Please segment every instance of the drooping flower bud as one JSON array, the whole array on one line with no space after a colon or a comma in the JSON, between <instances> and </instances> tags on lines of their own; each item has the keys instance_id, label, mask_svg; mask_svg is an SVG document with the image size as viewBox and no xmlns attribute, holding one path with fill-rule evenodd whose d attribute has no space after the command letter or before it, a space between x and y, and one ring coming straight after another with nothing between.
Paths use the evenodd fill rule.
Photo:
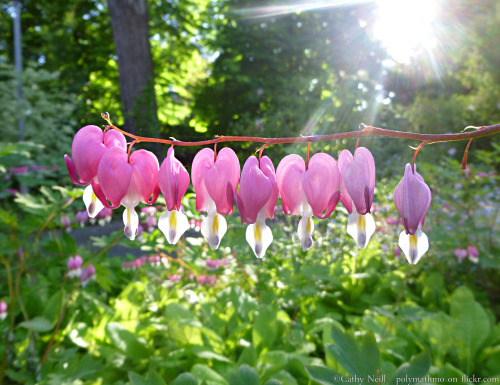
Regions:
<instances>
[{"instance_id":1,"label":"drooping flower bud","mask_svg":"<svg viewBox=\"0 0 500 385\"><path fill-rule=\"evenodd\" d=\"M193 161L192 168L192 178L193 184L196 194L196 207L197 211L204 211L208 213L207 218L203 220L201 228L202 233L212 249L217 249L223 236L227 230L227 224L223 216L232 213L233 209L234 198L240 177L240 167L238 159L233 150L229 148L224 148L218 152L216 160L214 162L214 151L208 148L205 148L198 152Z\"/></svg>"},{"instance_id":2,"label":"drooping flower bud","mask_svg":"<svg viewBox=\"0 0 500 385\"><path fill-rule=\"evenodd\" d=\"M282 198L283 210L286 215L293 215L298 214L302 216L298 226L298 234L304 252L312 247L312 234L314 227L312 216L322 219L329 217L337 204L340 196L339 187L339 172L337 163L329 154L319 153L311 157L307 171L304 160L299 156L294 154L285 157L278 166L276 176L279 192Z\"/></svg>"},{"instance_id":3,"label":"drooping flower bud","mask_svg":"<svg viewBox=\"0 0 500 385\"><path fill-rule=\"evenodd\" d=\"M151 152L144 150L139 150L132 153L129 161L128 156L126 151L119 147L114 147L107 151L103 156L99 165L98 172L98 177L99 183L94 181L92 185L95 192L98 197L104 205L108 206L107 199L111 202L110 208L116 208L121 205L125 206L125 210L123 214L123 219L125 227L124 232L129 239L134 240L138 232L139 220L138 216L134 209L140 202L147 204L153 204L156 200L159 194L160 190L157 184L157 177L159 166L156 156Z\"/></svg>"},{"instance_id":4,"label":"drooping flower bud","mask_svg":"<svg viewBox=\"0 0 500 385\"><path fill-rule=\"evenodd\" d=\"M7 309L8 307L6 302L2 301L0 301L0 321L5 320L7 316Z\"/></svg>"},{"instance_id":5,"label":"drooping flower bud","mask_svg":"<svg viewBox=\"0 0 500 385\"><path fill-rule=\"evenodd\" d=\"M470 244L467 248L467 253L469 257L469 260L474 263L478 263L479 262L478 255L479 257L479 253L476 247L471 245Z\"/></svg>"},{"instance_id":6,"label":"drooping flower bud","mask_svg":"<svg viewBox=\"0 0 500 385\"><path fill-rule=\"evenodd\" d=\"M66 275L71 278L75 277L79 277L81 273L81 267L83 263L83 261L81 257L77 255L78 256L72 257L70 257L67 263L67 266L69 271L70 272Z\"/></svg>"},{"instance_id":7,"label":"drooping flower bud","mask_svg":"<svg viewBox=\"0 0 500 385\"><path fill-rule=\"evenodd\" d=\"M95 280L96 278L96 271L93 265L92 266L91 264L87 266L82 268L81 275L80 273L81 286L84 287L87 285L90 280Z\"/></svg>"},{"instance_id":8,"label":"drooping flower bud","mask_svg":"<svg viewBox=\"0 0 500 385\"><path fill-rule=\"evenodd\" d=\"M180 211L183 197L189 186L189 175L187 171L180 161L175 158L174 154L174 150L171 146L166 157L162 164L158 176L158 184L165 199L167 211L160 216L158 226L165 236L170 244L176 244L180 238L189 227L189 223L185 214Z\"/></svg>"},{"instance_id":9,"label":"drooping flower bud","mask_svg":"<svg viewBox=\"0 0 500 385\"><path fill-rule=\"evenodd\" d=\"M236 204L241 216L241 222L251 224L247 227L246 234L246 238L253 250L257 258L262 258L273 239L271 229L266 225L265 220L274 217L274 210L279 196L274 167L270 159L265 155L260 161L254 156L250 156L247 160L244 165L241 176L239 193L235 195Z\"/></svg>"},{"instance_id":10,"label":"drooping flower bud","mask_svg":"<svg viewBox=\"0 0 500 385\"><path fill-rule=\"evenodd\" d=\"M403 225L405 229L400 235L399 241L399 245L405 254L409 263L416 264L427 250L429 246L427 236L421 231L425 221L426 214L431 202L431 192L429 188L422 177L416 172L416 164L414 173L410 164L407 164L403 178L397 186L394 192L394 202L397 209L402 218Z\"/></svg>"},{"instance_id":11,"label":"drooping flower bud","mask_svg":"<svg viewBox=\"0 0 500 385\"><path fill-rule=\"evenodd\" d=\"M80 129L74 137L72 145L72 150L73 160L67 155L64 156L66 166L73 183L79 185L87 185L83 195L83 199L87 209L90 218L93 218L102 210L103 206L94 193L91 186L92 181L97 180L98 167L102 157L107 150L114 147L118 147L124 150L126 149L126 141L124 135L115 130L109 130L104 134L100 127L89 125Z\"/></svg>"},{"instance_id":12,"label":"drooping flower bud","mask_svg":"<svg viewBox=\"0 0 500 385\"><path fill-rule=\"evenodd\" d=\"M340 200L350 214L348 224L347 231L353 238L356 242L359 248L365 248L369 241L375 230L375 223L371 213L370 215L375 185L375 175L376 169L373 157L369 150L363 147L358 147L353 155L347 150L343 150L339 156L340 186L341 195Z\"/></svg>"}]
</instances>

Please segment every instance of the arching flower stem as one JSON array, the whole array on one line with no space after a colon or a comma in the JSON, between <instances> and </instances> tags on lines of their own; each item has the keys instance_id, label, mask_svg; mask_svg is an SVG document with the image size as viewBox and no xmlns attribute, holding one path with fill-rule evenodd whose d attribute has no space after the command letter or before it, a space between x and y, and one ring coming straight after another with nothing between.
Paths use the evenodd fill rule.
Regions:
<instances>
[{"instance_id":1,"label":"arching flower stem","mask_svg":"<svg viewBox=\"0 0 500 385\"><path fill-rule=\"evenodd\" d=\"M308 142L306 155L305 168L306 172L308 169L309 164L310 148L311 142Z\"/></svg>"},{"instance_id":2,"label":"arching flower stem","mask_svg":"<svg viewBox=\"0 0 500 385\"><path fill-rule=\"evenodd\" d=\"M417 155L421 148L427 144L429 144L428 143L424 141L415 149L415 152L413 157L412 166L412 172L414 175L415 171L415 162Z\"/></svg>"},{"instance_id":3,"label":"arching flower stem","mask_svg":"<svg viewBox=\"0 0 500 385\"><path fill-rule=\"evenodd\" d=\"M316 142L371 136L391 137L396 138L416 140L428 144L466 140L483 137L495 134L500 133L500 124L485 126L473 132L464 132L452 134L425 134L397 131L379 128L371 126L365 126L363 130L323 135L296 137L268 138L260 137L236 136L222 136L215 139L191 142L167 139L161 139L138 136L127 132L113 125L106 126L107 129L111 128L120 132L124 135L132 138L141 142L146 142L161 143L180 146L201 146L224 142L253 142L262 143L267 145Z\"/></svg>"}]
</instances>

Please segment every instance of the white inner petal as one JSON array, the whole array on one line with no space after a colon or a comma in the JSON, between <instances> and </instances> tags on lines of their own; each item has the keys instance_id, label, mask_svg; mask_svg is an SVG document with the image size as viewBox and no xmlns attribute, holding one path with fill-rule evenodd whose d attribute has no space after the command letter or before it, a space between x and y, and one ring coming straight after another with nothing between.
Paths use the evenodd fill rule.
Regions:
<instances>
[{"instance_id":1,"label":"white inner petal","mask_svg":"<svg viewBox=\"0 0 500 385\"><path fill-rule=\"evenodd\" d=\"M180 238L185 232L189 227L189 222L185 214L176 210L167 211L161 215L158 222L158 226L165 236L168 242L173 245L177 243Z\"/></svg>"},{"instance_id":2,"label":"white inner petal","mask_svg":"<svg viewBox=\"0 0 500 385\"><path fill-rule=\"evenodd\" d=\"M313 244L312 237L312 233L314 230L314 223L311 215L306 215L308 216L303 216L299 222L297 232L304 252L311 248Z\"/></svg>"},{"instance_id":3,"label":"white inner petal","mask_svg":"<svg viewBox=\"0 0 500 385\"><path fill-rule=\"evenodd\" d=\"M123 221L125 226L124 229L125 236L126 236L133 241L137 235L139 223L139 218L133 207L127 207L126 205L123 215Z\"/></svg>"},{"instance_id":4,"label":"white inner petal","mask_svg":"<svg viewBox=\"0 0 500 385\"><path fill-rule=\"evenodd\" d=\"M368 213L364 215L361 215L355 211L349 215L349 217L347 228L347 232L355 241L358 247L361 249L365 248L368 244L371 237L375 231L375 223L372 215Z\"/></svg>"},{"instance_id":5,"label":"white inner petal","mask_svg":"<svg viewBox=\"0 0 500 385\"><path fill-rule=\"evenodd\" d=\"M273 241L273 237L271 229L266 225L265 220L261 219L259 220L260 214L255 224L251 224L247 227L246 234L246 239L249 244L254 252L257 258L263 258L266 251L272 242Z\"/></svg>"},{"instance_id":6,"label":"white inner petal","mask_svg":"<svg viewBox=\"0 0 500 385\"><path fill-rule=\"evenodd\" d=\"M407 259L410 264L416 264L421 258L429 248L429 244L427 236L422 231L420 223L414 236L406 233L406 231L402 231L399 238L399 246L403 251Z\"/></svg>"},{"instance_id":7,"label":"white inner petal","mask_svg":"<svg viewBox=\"0 0 500 385\"><path fill-rule=\"evenodd\" d=\"M208 213L207 217L203 220L201 228L201 232L204 237L207 241L212 249L217 249L223 236L224 236L227 230L227 224L225 218L217 213L215 204L213 200L210 200L208 207Z\"/></svg>"},{"instance_id":8,"label":"white inner petal","mask_svg":"<svg viewBox=\"0 0 500 385\"><path fill-rule=\"evenodd\" d=\"M95 218L96 216L104 207L100 200L97 197L93 191L92 186L90 183L85 189L83 195L83 200L90 218Z\"/></svg>"}]
</instances>

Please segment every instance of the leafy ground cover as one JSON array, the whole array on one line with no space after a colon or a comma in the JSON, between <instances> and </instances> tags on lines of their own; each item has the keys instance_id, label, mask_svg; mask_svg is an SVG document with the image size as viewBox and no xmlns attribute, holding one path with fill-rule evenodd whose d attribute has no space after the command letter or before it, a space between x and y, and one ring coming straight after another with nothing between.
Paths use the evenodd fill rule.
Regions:
<instances>
[{"instance_id":1,"label":"leafy ground cover","mask_svg":"<svg viewBox=\"0 0 500 385\"><path fill-rule=\"evenodd\" d=\"M34 384L143 384L270 385L366 383L393 384L456 382L473 384L475 378L487 379L486 384L500 381L499 243L496 234L499 224L499 177L494 168L499 162L494 153L480 152L481 165L460 171L458 162L449 160L439 165L418 164L434 195L426 222L431 248L418 265L410 266L395 245L402 228L391 199L397 178L378 181L375 195L377 232L366 249L358 250L346 232L347 213L340 205L329 219L315 222L315 246L307 253L302 252L296 233L298 218L277 213L275 221L268 221L275 239L263 260L256 259L246 241L244 228L236 214L228 218L228 231L218 251L210 250L199 234L200 215L195 211L193 195L186 195L184 205L193 227L179 245L171 248L153 222L164 208L160 202L156 206L157 213L141 213L142 234L134 243L125 238L121 230L93 238L94 250L78 245L60 220L65 216L76 229L75 214L83 209L80 189L55 186L48 174L45 187L32 187L30 194L9 197L6 183L0 213L1 242L0 299L8 303L7 317L0 322L0 382ZM95 279L83 287L79 279L68 277L67 259L78 254L96 269ZM130 255L109 257L109 249L118 243L142 249L143 259ZM471 246L478 250L478 257L456 253ZM10 181L27 175L13 170ZM119 221L122 213L115 213L113 219Z\"/></svg>"}]
</instances>

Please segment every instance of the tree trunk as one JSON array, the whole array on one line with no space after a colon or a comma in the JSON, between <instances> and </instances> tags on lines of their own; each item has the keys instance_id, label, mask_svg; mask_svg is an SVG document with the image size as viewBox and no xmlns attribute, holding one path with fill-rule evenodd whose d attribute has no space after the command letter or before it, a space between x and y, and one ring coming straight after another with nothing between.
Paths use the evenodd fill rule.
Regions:
<instances>
[{"instance_id":1,"label":"tree trunk","mask_svg":"<svg viewBox=\"0 0 500 385\"><path fill-rule=\"evenodd\" d=\"M154 70L151 51L148 21L149 17L147 0L108 0L109 11L116 52L118 58L119 82L122 105L122 110L125 120L125 129L131 133L138 133L145 136L155 136L158 132L158 125L157 108L154 87Z\"/></svg>"}]
</instances>

